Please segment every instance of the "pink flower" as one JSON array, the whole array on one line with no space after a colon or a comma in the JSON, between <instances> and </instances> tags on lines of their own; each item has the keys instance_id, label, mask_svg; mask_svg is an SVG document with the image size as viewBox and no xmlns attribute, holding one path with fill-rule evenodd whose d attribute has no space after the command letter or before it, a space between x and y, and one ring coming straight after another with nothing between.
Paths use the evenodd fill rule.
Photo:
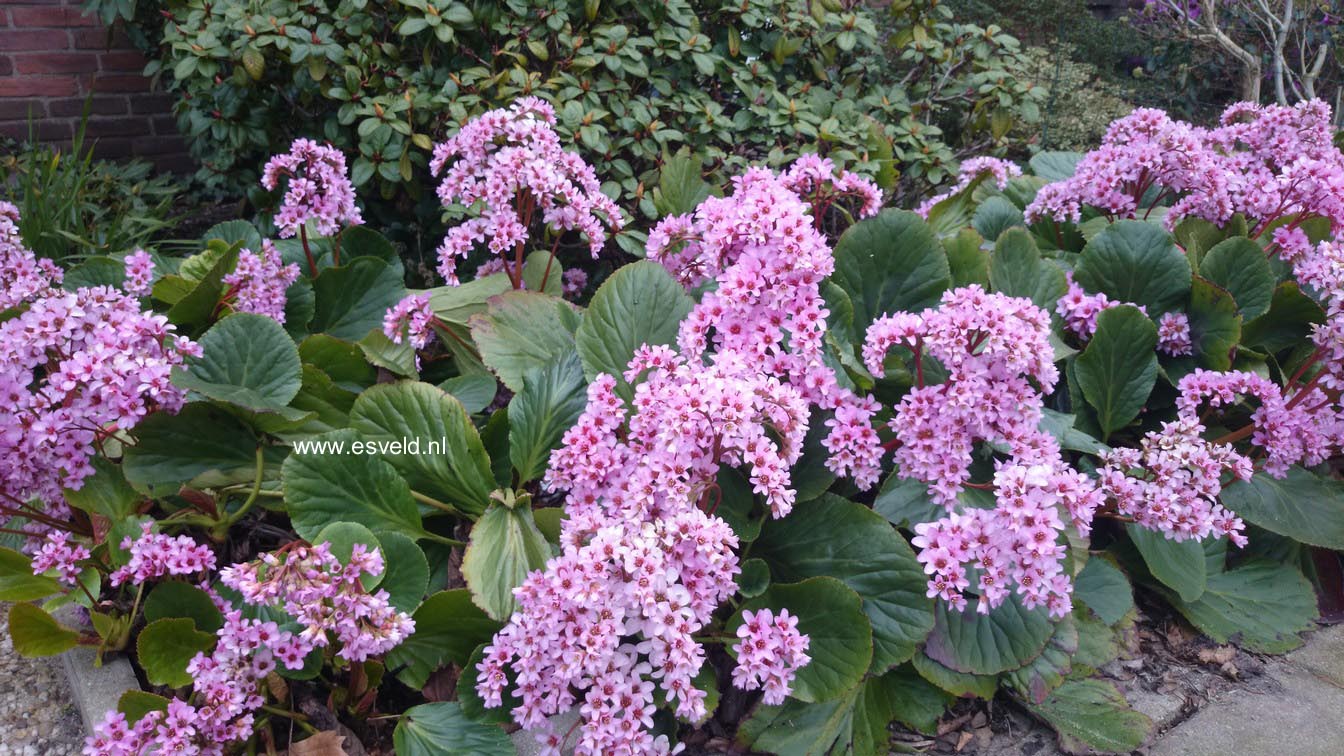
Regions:
<instances>
[{"instance_id":1,"label":"pink flower","mask_svg":"<svg viewBox=\"0 0 1344 756\"><path fill-rule=\"evenodd\" d=\"M126 274L126 279L123 287L126 292L133 296L142 297L149 294L152 286L154 270L154 264L150 255L142 249L137 249L125 258L124 262Z\"/></svg>"},{"instance_id":2,"label":"pink flower","mask_svg":"<svg viewBox=\"0 0 1344 756\"><path fill-rule=\"evenodd\" d=\"M405 297L395 306L387 311L384 317L383 332L395 344L408 343L416 350L424 349L433 335L434 312L430 307L428 294L418 294Z\"/></svg>"},{"instance_id":3,"label":"pink flower","mask_svg":"<svg viewBox=\"0 0 1344 756\"><path fill-rule=\"evenodd\" d=\"M1178 312L1170 312L1164 314L1160 319L1158 325L1158 339L1157 350L1175 356L1189 355L1193 353L1189 320L1186 314Z\"/></svg>"},{"instance_id":4,"label":"pink flower","mask_svg":"<svg viewBox=\"0 0 1344 756\"><path fill-rule=\"evenodd\" d=\"M991 157L978 157L968 159L960 164L956 182L947 190L924 201L914 212L927 219L934 207L942 201L960 194L979 182L982 178L987 177L1001 190L1006 188L1011 178L1022 175L1021 167L1011 162Z\"/></svg>"},{"instance_id":5,"label":"pink flower","mask_svg":"<svg viewBox=\"0 0 1344 756\"><path fill-rule=\"evenodd\" d=\"M245 249L241 251L235 270L224 277L224 283L231 287L235 310L263 315L271 318L283 325L285 321L286 291L299 277L301 269L295 264L284 264L280 254L269 240L264 240L260 255Z\"/></svg>"},{"instance_id":6,"label":"pink flower","mask_svg":"<svg viewBox=\"0 0 1344 756\"><path fill-rule=\"evenodd\" d=\"M797 669L807 664L810 659L806 652L809 646L809 638L797 631L797 619L783 609L776 618L770 609L766 608L756 612L746 611L742 613L743 624L737 629L736 636L741 639L732 650L738 661L732 675L733 685L744 690L764 690L763 703L770 705L781 704L789 693Z\"/></svg>"},{"instance_id":7,"label":"pink flower","mask_svg":"<svg viewBox=\"0 0 1344 756\"><path fill-rule=\"evenodd\" d=\"M174 537L152 532L152 525L148 522L142 525L141 535L137 538L125 537L120 545L121 549L130 551L127 563L112 573L109 580L114 587L128 582L136 586L167 575L193 575L212 570L215 566L215 555L207 546L199 544L186 535Z\"/></svg>"},{"instance_id":8,"label":"pink flower","mask_svg":"<svg viewBox=\"0 0 1344 756\"><path fill-rule=\"evenodd\" d=\"M341 151L308 139L295 139L288 153L273 156L264 166L261 185L269 191L275 191L286 179L286 189L283 200L274 220L283 239L295 236L310 221L319 235L328 236L335 234L343 225L361 225L363 221L360 211L355 204L355 190L348 177L345 158Z\"/></svg>"}]
</instances>

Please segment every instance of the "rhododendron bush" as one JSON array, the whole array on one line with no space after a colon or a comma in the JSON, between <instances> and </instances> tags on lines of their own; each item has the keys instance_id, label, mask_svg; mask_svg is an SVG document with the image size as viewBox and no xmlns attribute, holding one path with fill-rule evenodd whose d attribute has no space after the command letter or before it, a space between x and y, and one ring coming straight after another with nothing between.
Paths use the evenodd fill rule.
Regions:
<instances>
[{"instance_id":1,"label":"rhododendron bush","mask_svg":"<svg viewBox=\"0 0 1344 756\"><path fill-rule=\"evenodd\" d=\"M0 205L0 469L0 599L16 602L8 623L18 651L47 656L82 644L134 658L147 689L128 693L87 741L89 754L258 752L329 733L402 754L513 752L515 738L535 739L546 753L886 752L890 723L930 733L955 697L1004 695L1058 729L1066 746L1128 752L1144 743L1152 724L1094 671L1115 658L1136 616L1135 585L1217 640L1268 653L1290 650L1315 619L1318 558L1344 547L1344 493L1331 470L1343 442L1344 157L1331 143L1326 106L1234 107L1207 130L1141 110L1113 125L1102 147L1088 155L1039 154L1026 169L990 158L967 161L955 186L912 211L884 207L877 184L820 155L802 155L781 171L749 167L722 187L709 187L688 161L663 174L667 213L648 230L645 257L591 283L589 262L634 215L603 194L600 175L557 136L551 106L528 97L469 123L434 151L448 231L437 260L443 287L408 292L395 248L364 223L342 153L307 139L265 165L262 183L283 196L271 240L241 220L213 227L184 260L140 249L62 269L36 259L18 235L14 208Z\"/></svg>"}]
</instances>

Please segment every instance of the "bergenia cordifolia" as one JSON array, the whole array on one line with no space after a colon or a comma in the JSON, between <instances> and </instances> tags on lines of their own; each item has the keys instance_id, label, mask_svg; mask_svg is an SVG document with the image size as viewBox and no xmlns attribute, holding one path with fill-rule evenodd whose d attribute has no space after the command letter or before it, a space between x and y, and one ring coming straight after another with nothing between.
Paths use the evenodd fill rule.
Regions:
<instances>
[{"instance_id":1,"label":"bergenia cordifolia","mask_svg":"<svg viewBox=\"0 0 1344 756\"><path fill-rule=\"evenodd\" d=\"M167 576L190 576L215 569L215 554L207 547L184 535L174 536L152 532L152 524L144 523L139 537L125 537L119 547L128 553L127 563L109 575L111 584L116 587L126 583L138 585Z\"/></svg>"},{"instance_id":2,"label":"bergenia cordifolia","mask_svg":"<svg viewBox=\"0 0 1344 756\"><path fill-rule=\"evenodd\" d=\"M142 249L137 249L124 258L125 276L123 290L132 296L141 297L147 296L151 291L155 268L153 260L149 253Z\"/></svg>"},{"instance_id":3,"label":"bergenia cordifolia","mask_svg":"<svg viewBox=\"0 0 1344 756\"><path fill-rule=\"evenodd\" d=\"M270 240L262 240L262 251L258 254L246 249L240 251L235 270L224 277L223 281L229 288L225 294L225 299L231 301L234 311L259 314L273 319L283 325L285 321L286 294L288 287L298 279L300 272L298 264L284 264L281 256Z\"/></svg>"},{"instance_id":4,"label":"bergenia cordifolia","mask_svg":"<svg viewBox=\"0 0 1344 756\"><path fill-rule=\"evenodd\" d=\"M1085 535L1102 497L1089 478L1064 465L1056 439L1039 428L1043 407L1042 391L1051 391L1058 378L1049 341L1050 317L1029 300L986 293L977 285L945 292L940 306L917 313L898 313L877 319L868 329L863 355L869 371L881 376L886 353L895 347L907 348L914 363L915 387L895 406L891 426L897 475L927 484L930 495L948 509L948 517L916 526L919 559L931 576L929 591L960 609L968 603L963 592L969 585L968 566L978 570L979 611L987 612L1007 598L1014 583L1026 607L1045 606L1057 617L1071 611L1071 585L1060 564L1065 552L1059 538L1068 523ZM970 481L973 448L978 441L1003 444L1010 459L997 462L993 481ZM959 496L967 486L992 491L996 502L994 510L962 506ZM942 365L947 377L941 384L925 382L925 360L931 357Z\"/></svg>"},{"instance_id":5,"label":"bergenia cordifolia","mask_svg":"<svg viewBox=\"0 0 1344 756\"><path fill-rule=\"evenodd\" d=\"M507 109L490 110L466 123L457 134L435 147L430 166L434 175L444 174L437 193L446 208L459 205L474 216L449 229L439 251L439 274L451 285L458 283L457 262L483 241L493 255L514 255L514 264L507 270L515 288L522 288L521 264L536 221L553 234L552 259L564 231L575 231L585 236L594 259L612 232L619 231L623 222L618 208L602 191L594 170L575 153L565 151L554 128L556 114L549 103L534 97L522 97Z\"/></svg>"},{"instance_id":6,"label":"bergenia cordifolia","mask_svg":"<svg viewBox=\"0 0 1344 756\"><path fill-rule=\"evenodd\" d=\"M417 350L425 348L433 335L434 311L430 308L429 295L422 293L407 296L384 314L383 333L395 344L407 343Z\"/></svg>"},{"instance_id":7,"label":"bergenia cordifolia","mask_svg":"<svg viewBox=\"0 0 1344 756\"><path fill-rule=\"evenodd\" d=\"M1302 390L1301 382L1312 367L1319 364L1321 370L1305 384L1309 388L1320 387L1337 392L1344 388L1344 243L1336 241L1324 241L1317 245L1298 252L1292 260L1295 275L1304 284L1314 290L1324 307L1326 316L1324 322L1313 326L1311 337L1317 348L1315 352L1290 379L1291 388Z\"/></svg>"},{"instance_id":8,"label":"bergenia cordifolia","mask_svg":"<svg viewBox=\"0 0 1344 756\"><path fill-rule=\"evenodd\" d=\"M381 575L384 565L380 551L356 544L345 566L331 554L329 543L310 546L297 542L275 553L261 555L260 563L237 564L220 572L221 582L240 593L246 605L281 608L305 627L298 633L282 630L276 622L244 618L239 610L222 603L225 618L212 653L198 653L188 665L194 692L189 700L173 699L165 712L151 712L131 727L120 712L110 711L85 744L85 754L92 756L137 756L144 753L195 753L222 756L231 745L252 736L256 711L265 704L266 679L280 664L291 671L301 669L312 650L340 643L336 656L355 663L387 652L414 630L413 619L389 606L385 590L369 595L360 582L361 574Z\"/></svg>"},{"instance_id":9,"label":"bergenia cordifolia","mask_svg":"<svg viewBox=\"0 0 1344 756\"><path fill-rule=\"evenodd\" d=\"M62 282L64 272L50 260L44 259L40 260L24 245L19 231L20 215L16 206L9 202L0 200L0 312L18 306L42 292L48 291Z\"/></svg>"},{"instance_id":10,"label":"bergenia cordifolia","mask_svg":"<svg viewBox=\"0 0 1344 756\"><path fill-rule=\"evenodd\" d=\"M15 266L6 270L9 288L0 293L0 299L22 307L17 314L0 323L0 398L7 411L0 415L0 515L27 517L35 534L52 527L60 529L70 514L61 496L62 488L78 489L93 470L89 461L99 443L133 427L152 410L176 411L183 403L183 392L170 383L171 370L188 356L199 354L199 345L176 335L165 317L141 311L138 301L110 287L81 288L71 293L51 286L60 276L47 276L30 251L12 244L1 251ZM29 502L33 498L45 502L45 511Z\"/></svg>"},{"instance_id":11,"label":"bergenia cordifolia","mask_svg":"<svg viewBox=\"0 0 1344 756\"><path fill-rule=\"evenodd\" d=\"M75 586L81 571L78 563L91 558L91 552L82 544L72 541L69 532L54 530L47 533L44 541L40 547L32 556L32 570L35 575L40 575L54 570L59 580L67 585Z\"/></svg>"},{"instance_id":12,"label":"bergenia cordifolia","mask_svg":"<svg viewBox=\"0 0 1344 756\"><path fill-rule=\"evenodd\" d=\"M738 663L733 673L734 686L746 690L763 689L763 702L769 706L782 703L790 690L797 669L811 660L806 653L810 639L797 631L797 619L782 609L777 618L769 608L755 612L743 611L743 623L735 633L740 640L732 649Z\"/></svg>"},{"instance_id":13,"label":"bergenia cordifolia","mask_svg":"<svg viewBox=\"0 0 1344 756\"><path fill-rule=\"evenodd\" d=\"M991 157L976 157L963 161L959 166L957 179L950 188L924 201L914 212L927 219L933 208L941 202L962 193L984 179L990 180L1001 190L1006 188L1010 180L1022 174L1021 168L1013 162Z\"/></svg>"},{"instance_id":14,"label":"bergenia cordifolia","mask_svg":"<svg viewBox=\"0 0 1344 756\"><path fill-rule=\"evenodd\" d=\"M814 222L820 229L830 208L852 205L853 217L860 218L874 215L881 209L882 191L873 181L849 171L838 170L833 161L815 154L808 154L800 157L781 174L780 178L785 187L796 194L811 206Z\"/></svg>"},{"instance_id":15,"label":"bergenia cordifolia","mask_svg":"<svg viewBox=\"0 0 1344 756\"><path fill-rule=\"evenodd\" d=\"M274 218L281 239L306 234L306 227L309 223L320 236L332 236L344 225L359 225L363 223L361 212L355 203L355 189L348 176L345 156L339 149L300 137L293 142L289 152L273 156L264 166L261 185L269 191L276 191L284 181L285 191L281 205Z\"/></svg>"},{"instance_id":16,"label":"bergenia cordifolia","mask_svg":"<svg viewBox=\"0 0 1344 756\"><path fill-rule=\"evenodd\" d=\"M1133 306L1146 315L1147 311L1144 306L1111 299L1104 293L1088 294L1073 278L1072 271L1066 273L1067 291L1057 302L1055 311L1063 320L1065 329L1084 343L1090 340L1097 328L1097 316L1105 310L1124 305ZM1179 312L1163 313L1158 322L1158 337L1157 350L1171 356L1189 355L1193 351L1188 316Z\"/></svg>"},{"instance_id":17,"label":"bergenia cordifolia","mask_svg":"<svg viewBox=\"0 0 1344 756\"><path fill-rule=\"evenodd\" d=\"M668 742L649 733L658 687L679 716L693 722L705 716L705 693L692 684L706 657L695 635L709 623L716 608L736 591L738 537L713 511L720 495L716 481L721 465L743 468L776 517L793 507L790 467L799 457L812 405L833 402L835 378L820 360L825 314L818 286L834 265L830 249L815 227L807 204L772 172L754 168L735 180L730 196L706 199L693 215L668 218L651 232L648 252L689 286L713 279L718 289L704 296L680 327L677 349L648 345L638 350L623 378L636 384L632 401L618 396L615 377L601 374L588 386L588 406L551 457L545 486L567 492L560 554L515 592L520 608L486 650L477 685L488 706L501 706L511 666L521 702L512 715L553 753L568 745L547 720L582 698L576 753L666 752ZM795 667L806 662L805 636L798 636L767 670L749 653L734 680L751 689L765 684L772 701L786 694Z\"/></svg>"},{"instance_id":18,"label":"bergenia cordifolia","mask_svg":"<svg viewBox=\"0 0 1344 756\"><path fill-rule=\"evenodd\" d=\"M1239 213L1252 222L1252 236L1258 236L1284 217L1292 221L1274 232L1274 238L1300 249L1307 237L1292 232L1312 215L1330 219L1337 230L1344 224L1344 156L1333 146L1330 108L1317 99L1288 107L1240 103L1227 108L1216 128L1205 129L1172 119L1160 110L1140 109L1112 124L1100 148L1084 155L1072 177L1043 187L1024 213L1029 222L1045 219L1080 221L1084 207L1093 208L1112 218L1146 217L1160 205L1170 203L1162 220L1169 229L1190 216L1222 225Z\"/></svg>"}]
</instances>

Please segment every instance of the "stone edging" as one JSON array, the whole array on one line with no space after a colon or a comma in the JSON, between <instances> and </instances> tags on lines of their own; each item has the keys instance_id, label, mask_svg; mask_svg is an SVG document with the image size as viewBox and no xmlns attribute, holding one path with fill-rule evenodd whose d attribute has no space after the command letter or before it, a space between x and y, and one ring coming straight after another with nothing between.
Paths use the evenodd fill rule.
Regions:
<instances>
[{"instance_id":1,"label":"stone edging","mask_svg":"<svg viewBox=\"0 0 1344 756\"><path fill-rule=\"evenodd\" d=\"M101 666L94 666L97 650L87 646L79 646L61 654L60 659L71 694L72 702L79 712L87 734L92 732L96 725L102 722L107 712L116 708L123 693L129 690L140 690L139 682L128 659L123 656L104 659ZM58 620L72 627L78 627L86 624L70 606L66 611L57 612Z\"/></svg>"}]
</instances>

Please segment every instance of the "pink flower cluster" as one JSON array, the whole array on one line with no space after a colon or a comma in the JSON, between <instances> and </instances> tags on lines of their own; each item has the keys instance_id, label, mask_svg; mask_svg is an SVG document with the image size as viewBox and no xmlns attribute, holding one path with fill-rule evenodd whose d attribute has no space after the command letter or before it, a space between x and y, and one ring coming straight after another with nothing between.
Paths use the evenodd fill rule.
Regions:
<instances>
[{"instance_id":1,"label":"pink flower cluster","mask_svg":"<svg viewBox=\"0 0 1344 756\"><path fill-rule=\"evenodd\" d=\"M733 672L733 685L744 690L763 690L763 704L774 705L782 703L789 692L797 669L811 661L807 652L810 639L797 631L797 619L782 609L777 618L770 609L766 608L755 612L743 611L743 624L737 629L736 636L741 639L732 649L738 664Z\"/></svg>"},{"instance_id":2,"label":"pink flower cluster","mask_svg":"<svg viewBox=\"0 0 1344 756\"><path fill-rule=\"evenodd\" d=\"M124 259L125 272L126 276L123 288L128 294L138 297L147 296L151 291L154 273L154 263L149 253L142 249L136 249Z\"/></svg>"},{"instance_id":3,"label":"pink flower cluster","mask_svg":"<svg viewBox=\"0 0 1344 756\"><path fill-rule=\"evenodd\" d=\"M359 225L363 223L362 215L355 203L355 190L349 178L344 154L334 147L303 138L294 140L288 153L273 156L264 166L261 185L269 191L275 191L286 178L286 188L282 203L274 219L282 239L293 237L310 222L320 236L334 235L344 225Z\"/></svg>"},{"instance_id":4,"label":"pink flower cluster","mask_svg":"<svg viewBox=\"0 0 1344 756\"><path fill-rule=\"evenodd\" d=\"M91 552L83 545L71 542L69 534L63 531L51 530L46 536L45 541L38 551L32 556L32 571L36 576L51 570L56 570L61 581L72 586L76 585L80 572L78 562L91 558Z\"/></svg>"},{"instance_id":5,"label":"pink flower cluster","mask_svg":"<svg viewBox=\"0 0 1344 756\"><path fill-rule=\"evenodd\" d=\"M1344 224L1344 157L1332 143L1332 121L1329 107L1317 99L1291 106L1236 104L1224 111L1219 126L1208 130L1172 119L1160 110L1140 109L1112 124L1100 148L1085 155L1073 176L1042 188L1024 214L1030 223L1043 218L1080 222L1084 206L1095 208L1114 218L1145 217L1159 204L1171 200L1162 222L1170 229L1186 217L1199 217L1221 226L1238 213L1255 222L1255 236L1277 218L1305 213L1330 219L1337 230ZM1301 241L1288 230L1276 235L1287 241Z\"/></svg>"},{"instance_id":6,"label":"pink flower cluster","mask_svg":"<svg viewBox=\"0 0 1344 756\"><path fill-rule=\"evenodd\" d=\"M11 203L0 199L0 311L15 307L60 284L64 273L50 260L37 260L32 252L24 246L19 230L20 216L18 209Z\"/></svg>"},{"instance_id":7,"label":"pink flower cluster","mask_svg":"<svg viewBox=\"0 0 1344 756\"><path fill-rule=\"evenodd\" d=\"M387 591L367 592L360 581L361 573L382 574L384 565L380 551L355 543L350 559L343 565L331 552L329 543L311 546L299 545L282 552L263 554L257 562L236 564L221 571L220 577L223 584L238 591L247 603L259 606L279 606L305 627L297 638L309 648L327 646L329 633L342 645L337 655L350 661L360 662L391 650L414 631L414 620L390 606Z\"/></svg>"},{"instance_id":8,"label":"pink flower cluster","mask_svg":"<svg viewBox=\"0 0 1344 756\"><path fill-rule=\"evenodd\" d=\"M924 201L914 212L927 219L935 206L945 200L960 194L978 183L984 178L989 178L1001 190L1006 188L1010 180L1022 174L1021 168L1012 162L992 157L978 157L968 159L959 166L957 179L952 186L945 191Z\"/></svg>"},{"instance_id":9,"label":"pink flower cluster","mask_svg":"<svg viewBox=\"0 0 1344 756\"><path fill-rule=\"evenodd\" d=\"M434 313L430 306L428 294L413 294L404 298L396 305L387 311L384 317L383 332L393 343L400 344L404 342L409 344L416 350L424 349L433 336Z\"/></svg>"},{"instance_id":10,"label":"pink flower cluster","mask_svg":"<svg viewBox=\"0 0 1344 756\"><path fill-rule=\"evenodd\" d=\"M175 537L153 532L151 523L145 523L138 538L125 537L119 546L129 552L128 562L110 575L110 582L114 587L128 582L137 585L169 575L192 575L214 569L216 564L215 555L209 548L184 535Z\"/></svg>"},{"instance_id":11,"label":"pink flower cluster","mask_svg":"<svg viewBox=\"0 0 1344 756\"><path fill-rule=\"evenodd\" d=\"M1157 350L1172 356L1181 356L1193 354L1189 317L1185 313L1177 312L1169 312L1162 315L1158 322L1158 337Z\"/></svg>"},{"instance_id":12,"label":"pink flower cluster","mask_svg":"<svg viewBox=\"0 0 1344 756\"><path fill-rule=\"evenodd\" d=\"M174 334L165 317L141 311L138 301L109 287L93 287L70 292L52 288L25 293L25 309L0 324L0 399L7 411L0 414L0 499L43 499L50 508L49 514L65 516L61 489L77 489L92 470L88 460L101 440L132 428L147 414L156 410L177 411L184 394L170 383L171 370L189 355L199 354L199 346Z\"/></svg>"},{"instance_id":13,"label":"pink flower cluster","mask_svg":"<svg viewBox=\"0 0 1344 756\"><path fill-rule=\"evenodd\" d=\"M1267 378L1245 371L1215 372L1200 369L1180 380L1178 387L1181 393L1177 403L1181 418L1189 422L1198 422L1199 410L1205 403L1211 408L1232 407L1245 395L1260 401L1250 417L1254 430L1249 441L1265 451L1264 471L1275 477L1283 477L1290 466L1299 462L1309 466L1320 464L1337 453L1344 443L1344 414L1319 387L1303 388L1287 399L1278 385Z\"/></svg>"},{"instance_id":14,"label":"pink flower cluster","mask_svg":"<svg viewBox=\"0 0 1344 756\"><path fill-rule=\"evenodd\" d=\"M265 704L264 682L280 663L290 670L301 669L312 650L329 645L329 632L343 645L337 654L355 663L388 651L414 630L413 619L388 607L385 591L371 596L360 586L360 573L381 574L384 565L380 553L357 544L347 565L343 566L331 555L328 543L310 547L300 544L261 557L261 563L235 564L219 573L224 584L239 591L246 603L258 606L280 606L306 627L300 634L282 630L276 622L243 618L240 611L225 607L225 621L212 654L198 653L189 664L195 704L178 699L170 700L167 712L151 712L131 727L120 712L110 711L85 744L86 756L138 756L145 753L185 753L224 756L230 744L252 736L256 711Z\"/></svg>"},{"instance_id":15,"label":"pink flower cluster","mask_svg":"<svg viewBox=\"0 0 1344 756\"><path fill-rule=\"evenodd\" d=\"M1293 260L1294 272L1301 282L1315 290L1325 310L1326 317L1323 323L1313 326L1312 338L1317 347L1317 353L1313 360L1321 366L1321 371L1313 380L1318 386L1335 391L1344 390L1344 241L1323 241L1318 245L1301 253Z\"/></svg>"},{"instance_id":16,"label":"pink flower cluster","mask_svg":"<svg viewBox=\"0 0 1344 756\"><path fill-rule=\"evenodd\" d=\"M1098 470L1098 483L1101 491L1114 502L1119 513L1133 517L1136 523L1178 541L1226 535L1238 546L1247 544L1242 521L1217 502L1225 472L1245 481L1253 472L1250 460L1226 444L1212 444L1202 438L1204 427L1195 419L1181 418L1147 434L1138 448L1115 448L1103 454L1104 467Z\"/></svg>"},{"instance_id":17,"label":"pink flower cluster","mask_svg":"<svg viewBox=\"0 0 1344 756\"><path fill-rule=\"evenodd\" d=\"M985 613L1006 599L1014 583L1025 607L1045 606L1057 618L1070 613L1072 585L1062 566L1066 550L1060 539L1067 525L1061 513L1069 515L1078 532L1087 534L1094 511L1104 499L1088 477L1065 466L1056 456L1037 464L997 463L993 484L996 502L995 509L962 508L935 522L916 524L913 544L921 550L918 557L930 579L927 595L941 598L960 611L967 607L965 592L974 576L979 597L977 611Z\"/></svg>"},{"instance_id":18,"label":"pink flower cluster","mask_svg":"<svg viewBox=\"0 0 1344 756\"><path fill-rule=\"evenodd\" d=\"M1098 315L1105 310L1118 306L1127 305L1132 306L1147 314L1146 307L1111 299L1103 292L1090 295L1073 279L1072 272L1067 272L1068 292L1057 301L1056 311L1064 321L1065 328L1083 341L1088 341L1096 332ZM1157 325L1158 333L1157 350L1172 356L1192 355L1193 347L1188 316L1180 312L1169 312L1162 315Z\"/></svg>"},{"instance_id":19,"label":"pink flower cluster","mask_svg":"<svg viewBox=\"0 0 1344 756\"><path fill-rule=\"evenodd\" d=\"M272 318L283 325L285 321L286 291L300 276L299 266L295 264L284 264L280 253L269 240L263 240L260 254L245 249L241 250L235 270L224 277L224 283L230 287L226 297L232 297L234 309L239 312L253 313Z\"/></svg>"},{"instance_id":20,"label":"pink flower cluster","mask_svg":"<svg viewBox=\"0 0 1344 756\"><path fill-rule=\"evenodd\" d=\"M618 207L602 193L594 170L575 153L564 150L554 129L555 113L551 105L535 97L523 97L508 108L489 111L467 122L456 135L435 147L430 168L435 175L444 174L437 193L445 206L461 205L475 216L450 229L439 251L439 272L451 286L457 283L456 263L482 241L492 253L502 255L528 243L535 212L544 226L554 232L577 231L586 237L594 258L606 242L608 230L619 232L622 222Z\"/></svg>"},{"instance_id":21,"label":"pink flower cluster","mask_svg":"<svg viewBox=\"0 0 1344 756\"><path fill-rule=\"evenodd\" d=\"M882 191L874 182L850 171L838 170L833 161L815 154L805 154L796 159L793 164L779 176L783 185L810 205L815 224L822 224L827 210L838 202L847 201L856 203L854 217L867 217L877 214L882 205Z\"/></svg>"}]
</instances>

